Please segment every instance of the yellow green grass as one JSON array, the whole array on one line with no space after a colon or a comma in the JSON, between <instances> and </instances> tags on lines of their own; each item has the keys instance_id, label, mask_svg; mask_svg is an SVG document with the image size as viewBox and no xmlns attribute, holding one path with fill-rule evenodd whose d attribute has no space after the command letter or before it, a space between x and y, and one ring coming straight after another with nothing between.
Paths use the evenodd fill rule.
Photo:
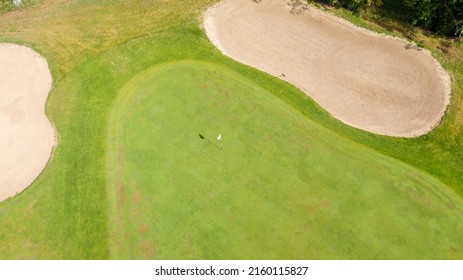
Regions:
<instances>
[{"instance_id":1,"label":"yellow green grass","mask_svg":"<svg viewBox=\"0 0 463 280\"><path fill-rule=\"evenodd\" d=\"M433 258L456 258L463 249L463 241L459 236L463 229L463 201L439 181L421 171L343 139L300 114L243 76L219 66L195 61L182 61L154 67L138 75L124 86L111 110L108 133L107 169L111 227L110 248L114 258L209 259L256 259ZM223 151L216 138L220 132L223 137ZM200 139L199 134L209 138Z\"/></svg>"}]
</instances>

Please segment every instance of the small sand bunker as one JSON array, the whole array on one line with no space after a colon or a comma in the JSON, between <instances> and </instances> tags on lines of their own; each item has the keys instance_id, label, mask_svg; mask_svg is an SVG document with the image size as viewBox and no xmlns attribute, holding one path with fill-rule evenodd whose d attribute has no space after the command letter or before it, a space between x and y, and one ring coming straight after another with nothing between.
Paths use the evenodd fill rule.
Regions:
<instances>
[{"instance_id":1,"label":"small sand bunker","mask_svg":"<svg viewBox=\"0 0 463 280\"><path fill-rule=\"evenodd\" d=\"M52 82L51 75L46 60L31 49L11 44L0 44L0 202L22 191L34 181L45 167L50 157L55 142L54 129L45 114L45 105Z\"/></svg>"},{"instance_id":2,"label":"small sand bunker","mask_svg":"<svg viewBox=\"0 0 463 280\"><path fill-rule=\"evenodd\" d=\"M405 137L413 137L427 133L438 125L444 114L450 100L450 77L428 51L420 49L407 41L377 34L357 27L350 23L310 6L306 9L298 9L298 13L292 13L287 0L224 0L207 11L204 24L208 37L223 53L241 62L252 66L288 81L303 91L334 116L349 125L378 134Z\"/></svg>"}]
</instances>

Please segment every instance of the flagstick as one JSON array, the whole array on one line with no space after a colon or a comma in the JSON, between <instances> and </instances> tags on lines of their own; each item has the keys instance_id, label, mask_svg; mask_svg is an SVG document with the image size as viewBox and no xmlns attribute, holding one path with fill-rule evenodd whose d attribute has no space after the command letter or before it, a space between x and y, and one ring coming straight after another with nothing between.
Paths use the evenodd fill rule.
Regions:
<instances>
[{"instance_id":1,"label":"flagstick","mask_svg":"<svg viewBox=\"0 0 463 280\"><path fill-rule=\"evenodd\" d=\"M221 151L223 151L223 146L222 137L220 133L217 138L217 139L220 143Z\"/></svg>"},{"instance_id":2,"label":"flagstick","mask_svg":"<svg viewBox=\"0 0 463 280\"><path fill-rule=\"evenodd\" d=\"M215 147L220 150L222 150L221 147L218 146L211 141L207 138L204 136L200 134L199 135L200 138L205 140Z\"/></svg>"}]
</instances>

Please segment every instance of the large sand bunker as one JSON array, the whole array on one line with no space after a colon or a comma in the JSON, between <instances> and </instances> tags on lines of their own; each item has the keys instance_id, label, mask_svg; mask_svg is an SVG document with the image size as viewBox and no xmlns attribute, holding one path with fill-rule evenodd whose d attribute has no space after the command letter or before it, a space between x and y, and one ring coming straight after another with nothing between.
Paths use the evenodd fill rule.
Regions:
<instances>
[{"instance_id":1,"label":"large sand bunker","mask_svg":"<svg viewBox=\"0 0 463 280\"><path fill-rule=\"evenodd\" d=\"M377 34L357 27L350 23L309 6L307 11L297 15L291 12L286 0L264 0L260 2L251 0L224 0L207 11L204 24L208 37L223 53L239 61L279 77L295 85L311 97L335 117L352 126L382 135L413 137L427 133L438 125L444 114L450 99L450 78L428 51L415 47L407 41Z\"/></svg>"},{"instance_id":2,"label":"large sand bunker","mask_svg":"<svg viewBox=\"0 0 463 280\"><path fill-rule=\"evenodd\" d=\"M32 50L28 48L11 44L0 44L0 202L23 190L33 182L42 171L48 162L55 142L54 129L45 114L45 104L52 82L50 72L46 60Z\"/></svg>"}]
</instances>

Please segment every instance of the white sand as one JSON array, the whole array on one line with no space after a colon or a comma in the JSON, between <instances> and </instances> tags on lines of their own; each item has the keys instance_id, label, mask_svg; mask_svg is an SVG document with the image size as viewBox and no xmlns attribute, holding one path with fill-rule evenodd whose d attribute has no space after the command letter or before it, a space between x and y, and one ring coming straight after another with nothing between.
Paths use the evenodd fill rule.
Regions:
<instances>
[{"instance_id":1,"label":"white sand","mask_svg":"<svg viewBox=\"0 0 463 280\"><path fill-rule=\"evenodd\" d=\"M46 60L32 50L28 48L11 44L0 44L0 202L20 192L30 185L38 176L42 172L48 161L55 143L54 129L45 114L45 105L52 82L51 75Z\"/></svg>"},{"instance_id":2,"label":"white sand","mask_svg":"<svg viewBox=\"0 0 463 280\"><path fill-rule=\"evenodd\" d=\"M304 92L335 117L352 126L378 134L405 137L413 137L427 133L439 124L449 103L451 90L450 77L428 51L408 46L411 42L382 35L363 29L311 6L303 14L297 15L291 14L286 0L263 0L260 4L250 0L224 0L209 9L205 16L204 24L208 37L224 54L234 59L276 76L285 75L281 78L293 84Z\"/></svg>"}]
</instances>

